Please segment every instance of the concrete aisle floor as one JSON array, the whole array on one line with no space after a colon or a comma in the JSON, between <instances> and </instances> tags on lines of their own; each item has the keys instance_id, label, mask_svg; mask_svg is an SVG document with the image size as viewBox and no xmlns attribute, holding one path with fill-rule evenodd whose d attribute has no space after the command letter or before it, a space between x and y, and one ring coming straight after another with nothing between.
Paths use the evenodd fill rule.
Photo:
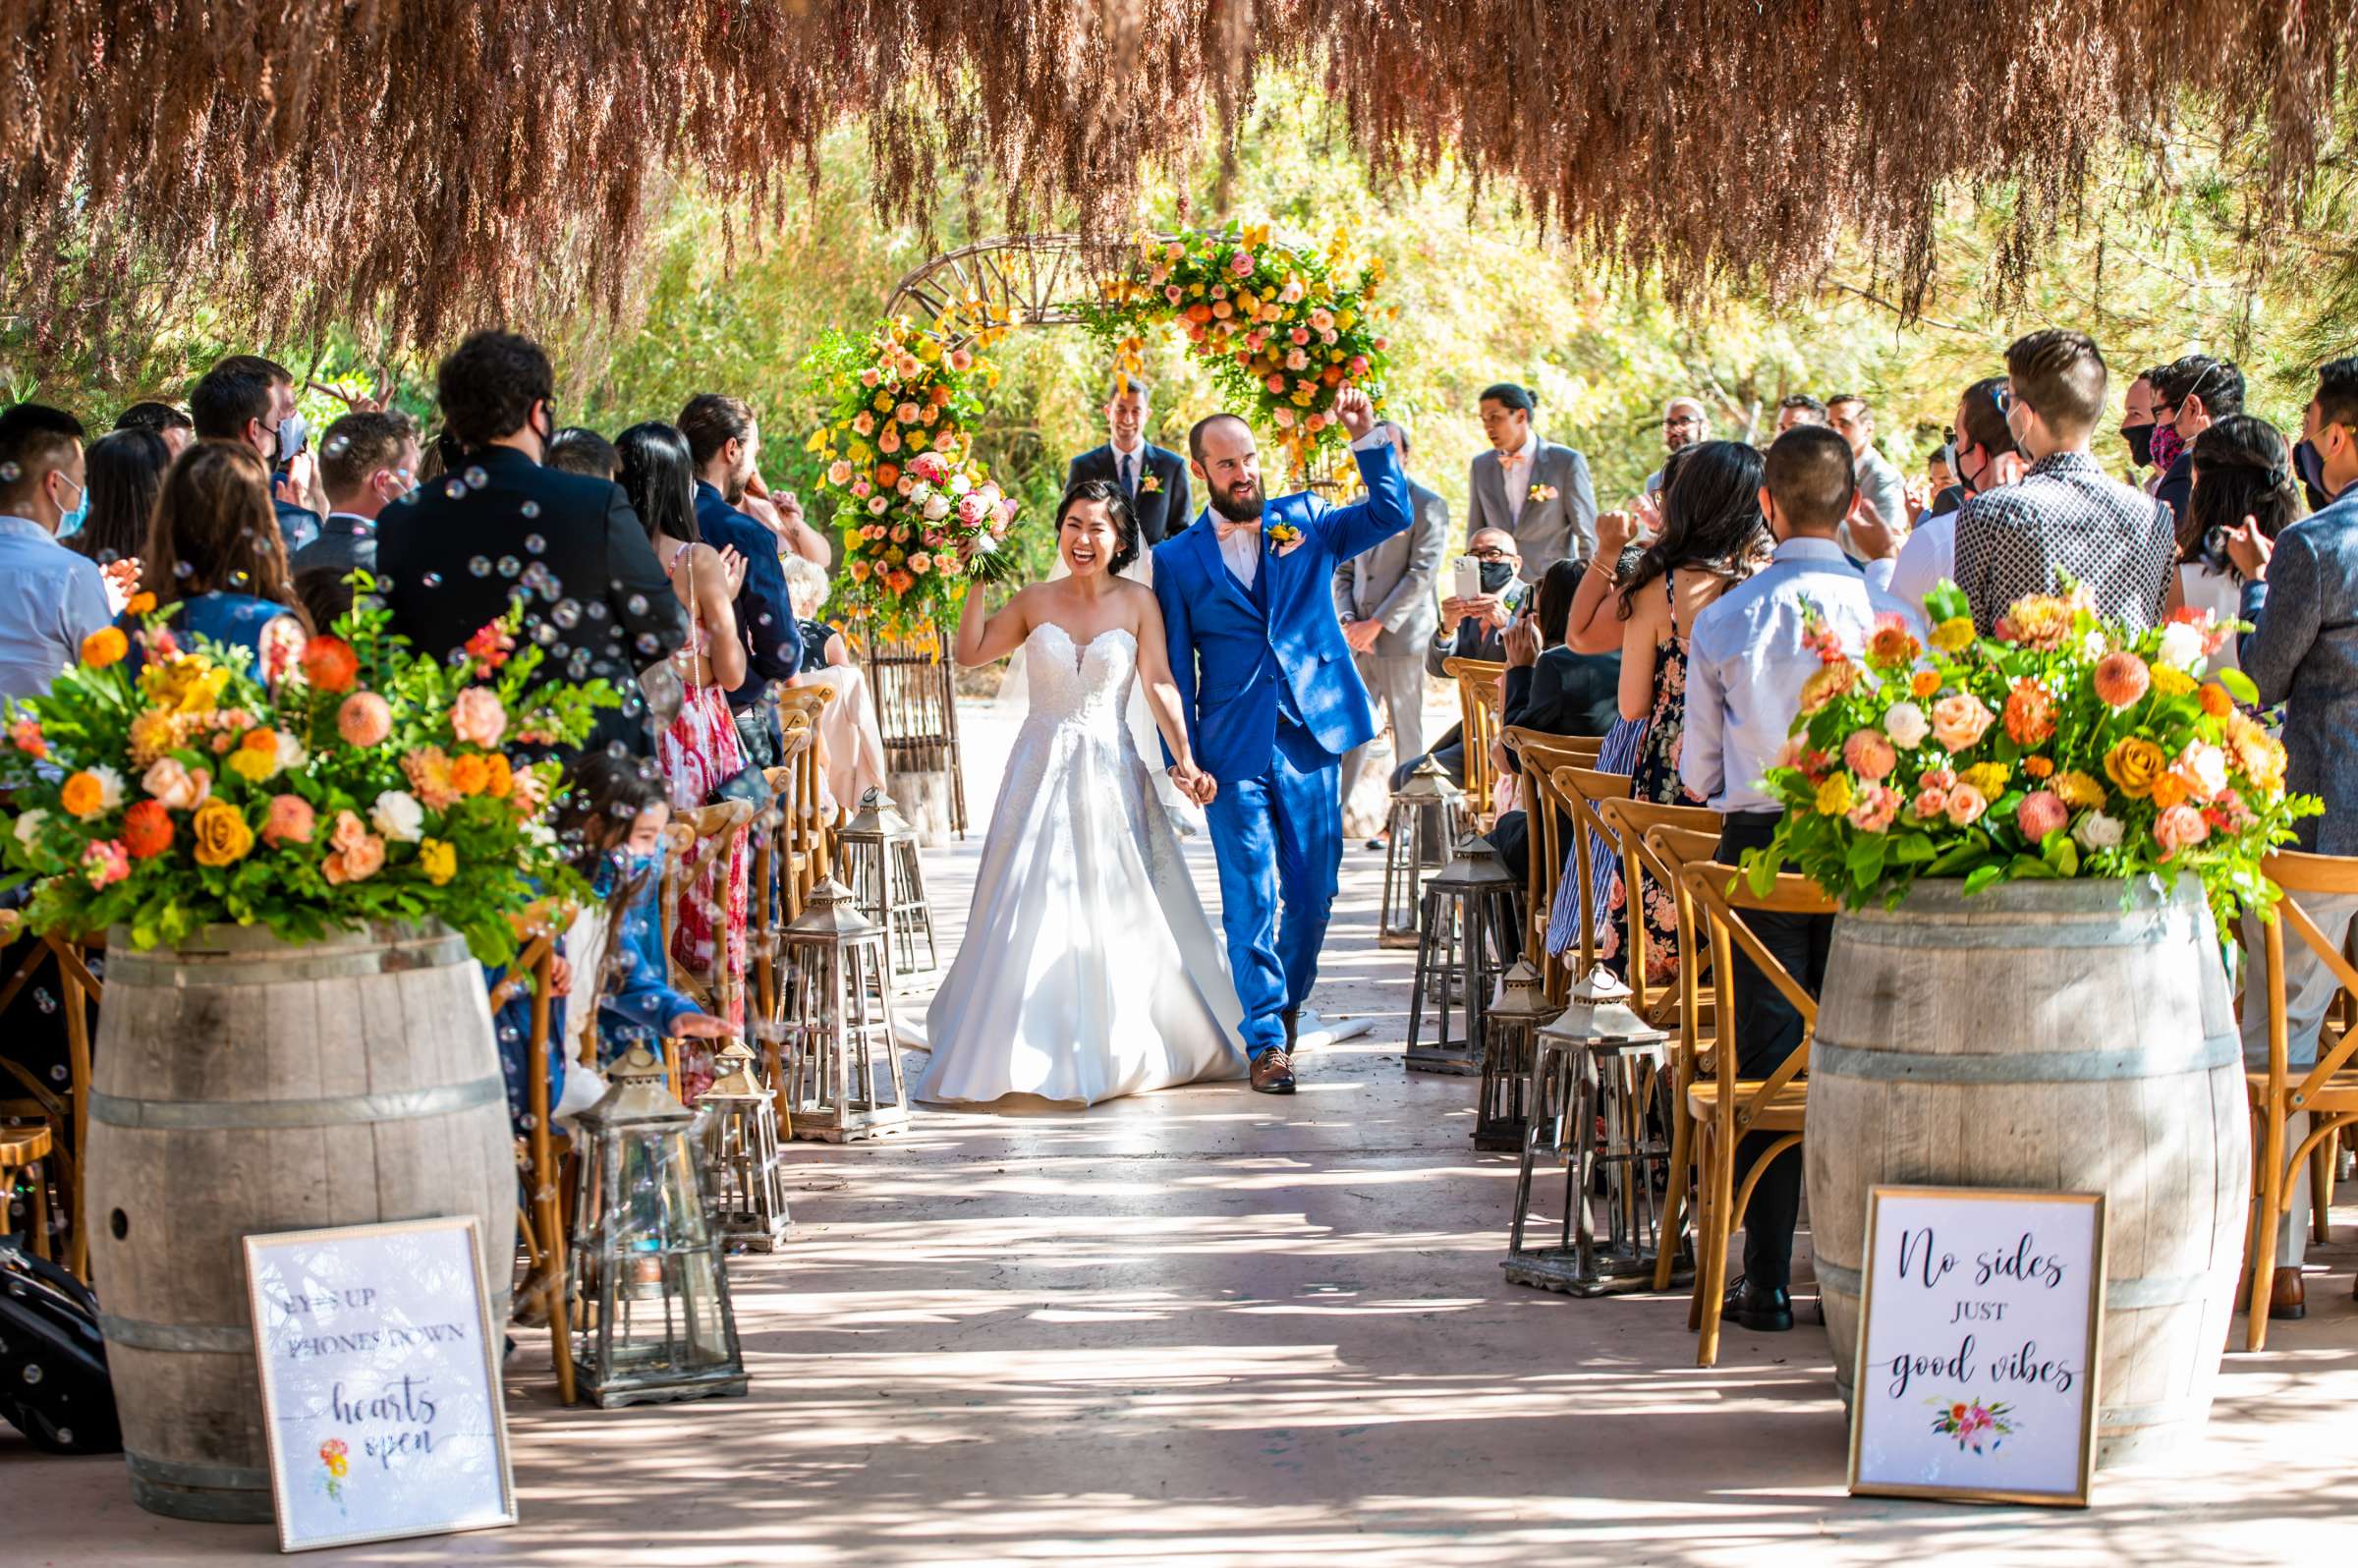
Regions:
<instances>
[{"instance_id":1,"label":"concrete aisle floor","mask_svg":"<svg viewBox=\"0 0 2358 1568\"><path fill-rule=\"evenodd\" d=\"M1375 1036L1312 1056L1300 1095L1276 1101L1229 1085L1177 1091L1080 1112L1002 1117L923 1113L907 1134L850 1150L800 1145L789 1156L798 1234L784 1254L731 1263L754 1392L749 1400L606 1413L555 1406L544 1340L523 1334L507 1394L524 1521L514 1530L322 1552L320 1562L581 1564L1311 1563L1339 1557L1362 1565L1878 1563L1960 1550L2007 1563L2036 1543L2046 1563L2318 1560L2350 1544L2358 1485L2346 1410L2358 1396L2358 1325L2347 1239L2314 1257L2309 1320L2277 1327L2267 1355L2228 1357L2212 1433L2200 1448L2157 1469L2103 1475L2088 1513L1897 1503L1842 1494L1844 1427L1817 1324L1780 1336L1730 1331L1717 1369L1696 1370L1682 1296L1578 1301L1505 1286L1498 1271L1514 1164L1470 1149L1471 1083L1402 1073L1408 961L1373 947L1376 857L1353 850L1319 1000L1327 1011L1375 1016ZM132 1505L119 1459L50 1460L0 1433L0 1565L261 1562L276 1555L270 1531L159 1521ZM967 712L977 815L986 812L1008 725L980 707ZM935 899L955 939L978 844L930 857Z\"/></svg>"}]
</instances>

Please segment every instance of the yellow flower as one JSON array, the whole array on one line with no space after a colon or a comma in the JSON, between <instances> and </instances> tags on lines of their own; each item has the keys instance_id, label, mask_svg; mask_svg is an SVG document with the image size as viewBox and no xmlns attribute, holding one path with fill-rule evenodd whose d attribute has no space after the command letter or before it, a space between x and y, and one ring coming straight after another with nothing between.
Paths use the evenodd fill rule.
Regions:
<instances>
[{"instance_id":1,"label":"yellow flower","mask_svg":"<svg viewBox=\"0 0 2358 1568\"><path fill-rule=\"evenodd\" d=\"M128 653L128 640L121 630L109 625L89 634L81 643L81 658L84 663L93 668L104 668L119 662Z\"/></svg>"},{"instance_id":2,"label":"yellow flower","mask_svg":"<svg viewBox=\"0 0 2358 1568\"><path fill-rule=\"evenodd\" d=\"M244 859L252 850L254 839L240 810L216 798L207 800L196 812L191 824L196 843L195 858L201 867L223 867Z\"/></svg>"},{"instance_id":3,"label":"yellow flower","mask_svg":"<svg viewBox=\"0 0 2358 1568\"><path fill-rule=\"evenodd\" d=\"M455 848L449 843L428 837L421 840L419 860L421 868L434 886L446 885L455 875L457 861Z\"/></svg>"},{"instance_id":4,"label":"yellow flower","mask_svg":"<svg viewBox=\"0 0 2358 1568\"><path fill-rule=\"evenodd\" d=\"M1969 617L1951 617L1932 629L1931 640L1934 646L1945 652L1956 652L1971 644L1974 640L1974 627Z\"/></svg>"},{"instance_id":5,"label":"yellow flower","mask_svg":"<svg viewBox=\"0 0 2358 1568\"><path fill-rule=\"evenodd\" d=\"M2105 756L2104 764L2106 774L2123 794L2133 799L2145 799L2151 795L2155 780L2165 772L2167 759L2161 747L2149 740L2133 736L2118 742Z\"/></svg>"},{"instance_id":6,"label":"yellow flower","mask_svg":"<svg viewBox=\"0 0 2358 1568\"><path fill-rule=\"evenodd\" d=\"M1835 773L1821 783L1817 791L1815 805L1821 815L1837 816L1847 812L1854 802L1849 777L1846 773Z\"/></svg>"},{"instance_id":7,"label":"yellow flower","mask_svg":"<svg viewBox=\"0 0 2358 1568\"><path fill-rule=\"evenodd\" d=\"M2150 670L2152 690L2163 696L2174 698L2193 692L2198 682L2184 670L2173 666L2155 664Z\"/></svg>"},{"instance_id":8,"label":"yellow flower","mask_svg":"<svg viewBox=\"0 0 2358 1568\"><path fill-rule=\"evenodd\" d=\"M267 779L279 770L275 751L261 751L241 747L231 753L226 764L230 770L249 782L257 784Z\"/></svg>"},{"instance_id":9,"label":"yellow flower","mask_svg":"<svg viewBox=\"0 0 2358 1568\"><path fill-rule=\"evenodd\" d=\"M1958 775L1961 780L1972 785L1989 799L1995 800L2002 794L2007 772L2006 765L1993 761L1985 761L1962 770Z\"/></svg>"},{"instance_id":10,"label":"yellow flower","mask_svg":"<svg viewBox=\"0 0 2358 1568\"><path fill-rule=\"evenodd\" d=\"M158 708L147 708L133 719L129 731L131 761L142 768L173 749L179 742L178 728L171 713Z\"/></svg>"},{"instance_id":11,"label":"yellow flower","mask_svg":"<svg viewBox=\"0 0 2358 1568\"><path fill-rule=\"evenodd\" d=\"M2103 807L2107 797L2105 787L2089 774L2078 770L2066 770L2055 777L2051 787L2053 792L2065 805L2074 809L2090 809Z\"/></svg>"}]
</instances>

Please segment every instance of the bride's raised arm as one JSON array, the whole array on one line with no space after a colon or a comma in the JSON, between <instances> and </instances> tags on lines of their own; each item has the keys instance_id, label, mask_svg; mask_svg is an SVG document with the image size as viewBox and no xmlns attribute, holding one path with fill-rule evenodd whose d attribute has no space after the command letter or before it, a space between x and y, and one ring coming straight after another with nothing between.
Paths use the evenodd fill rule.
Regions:
<instances>
[{"instance_id":1,"label":"bride's raised arm","mask_svg":"<svg viewBox=\"0 0 2358 1568\"><path fill-rule=\"evenodd\" d=\"M1201 772L1193 756L1191 739L1179 691L1170 669L1166 632L1158 600L1152 591L1141 588L1131 596L1139 606L1139 618L1135 628L1138 678L1170 756L1177 760L1170 771L1180 790L1202 805L1208 805L1215 786L1209 776Z\"/></svg>"},{"instance_id":2,"label":"bride's raised arm","mask_svg":"<svg viewBox=\"0 0 2358 1568\"><path fill-rule=\"evenodd\" d=\"M982 607L985 594L982 583L969 585L952 651L955 661L962 667L971 668L994 662L1019 648L1033 629L1032 612L1038 586L1021 588L995 614L982 615Z\"/></svg>"}]
</instances>

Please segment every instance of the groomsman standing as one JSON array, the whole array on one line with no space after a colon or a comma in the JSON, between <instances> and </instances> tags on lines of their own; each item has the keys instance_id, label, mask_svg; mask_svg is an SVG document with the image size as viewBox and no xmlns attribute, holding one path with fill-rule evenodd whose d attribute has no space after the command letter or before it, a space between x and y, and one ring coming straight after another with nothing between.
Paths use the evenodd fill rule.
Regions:
<instances>
[{"instance_id":1,"label":"groomsman standing","mask_svg":"<svg viewBox=\"0 0 2358 1568\"><path fill-rule=\"evenodd\" d=\"M1597 508L1588 464L1579 451L1543 440L1532 426L1536 401L1531 391L1510 382L1487 387L1480 399L1481 421L1492 450L1473 459L1469 478L1469 533L1488 528L1506 532L1517 541L1523 581L1535 585L1556 559L1588 559L1595 554Z\"/></svg>"},{"instance_id":2,"label":"groomsman standing","mask_svg":"<svg viewBox=\"0 0 2358 1568\"><path fill-rule=\"evenodd\" d=\"M1141 533L1142 553L1187 527L1192 518L1186 459L1146 441L1145 432L1151 410L1151 387L1144 380L1125 377L1112 386L1104 411L1110 441L1074 458L1068 471L1067 489L1087 479L1103 479L1121 485L1129 499Z\"/></svg>"},{"instance_id":3,"label":"groomsman standing","mask_svg":"<svg viewBox=\"0 0 2358 1568\"><path fill-rule=\"evenodd\" d=\"M1413 523L1407 531L1337 566L1333 581L1334 605L1360 673L1371 695L1389 713L1395 760L1423 756L1424 648L1437 628L1435 589L1449 535L1449 509L1443 497L1411 477L1407 479ZM1347 753L1341 760L1340 793L1347 808L1364 769L1371 747L1363 744ZM1412 454L1408 430L1396 421L1383 421L1404 470Z\"/></svg>"}]
</instances>

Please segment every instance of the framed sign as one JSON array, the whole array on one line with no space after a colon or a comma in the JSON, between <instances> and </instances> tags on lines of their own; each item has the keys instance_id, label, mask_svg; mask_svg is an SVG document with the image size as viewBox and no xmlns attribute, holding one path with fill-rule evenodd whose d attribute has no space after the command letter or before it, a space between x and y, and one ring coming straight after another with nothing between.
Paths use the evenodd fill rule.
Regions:
<instances>
[{"instance_id":1,"label":"framed sign","mask_svg":"<svg viewBox=\"0 0 2358 1568\"><path fill-rule=\"evenodd\" d=\"M493 1322L472 1215L246 1237L245 1246L265 1428L282 1551L511 1525L517 1516L501 1398L499 1327Z\"/></svg>"},{"instance_id":2,"label":"framed sign","mask_svg":"<svg viewBox=\"0 0 2358 1568\"><path fill-rule=\"evenodd\" d=\"M1957 1500L2087 1506L2093 1466L2105 1268L2104 1199L2098 1194L1889 1186L1871 1192L1853 1393L1848 1476L1850 1492Z\"/></svg>"}]
</instances>

